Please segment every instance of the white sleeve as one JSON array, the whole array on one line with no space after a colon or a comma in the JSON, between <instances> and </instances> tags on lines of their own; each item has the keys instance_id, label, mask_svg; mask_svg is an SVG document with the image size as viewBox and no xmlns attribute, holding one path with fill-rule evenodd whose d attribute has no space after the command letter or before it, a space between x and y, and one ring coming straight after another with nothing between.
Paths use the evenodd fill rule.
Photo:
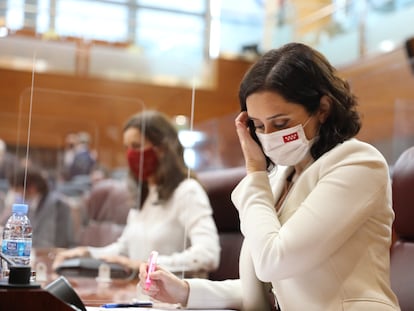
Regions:
<instances>
[{"instance_id":1,"label":"white sleeve","mask_svg":"<svg viewBox=\"0 0 414 311\"><path fill-rule=\"evenodd\" d=\"M190 289L189 296L186 308L205 309L225 309L249 311L255 311L259 310L263 311L267 311L271 309L270 304L270 297L263 292L266 286L264 283L259 284L243 284L240 279L219 281L214 281L203 279L187 279ZM247 291L248 288L253 289L253 292Z\"/></svg>"},{"instance_id":2,"label":"white sleeve","mask_svg":"<svg viewBox=\"0 0 414 311\"><path fill-rule=\"evenodd\" d=\"M205 191L197 181L191 179L184 182L178 187L173 196L173 205L178 214L178 220L186 230L187 237L190 242L190 246L181 252L176 252L169 256L161 255L158 258L158 263L173 272L182 271L212 271L218 267L220 258L220 245L218 233L212 214L212 209Z\"/></svg>"},{"instance_id":3,"label":"white sleeve","mask_svg":"<svg viewBox=\"0 0 414 311\"><path fill-rule=\"evenodd\" d=\"M257 275L262 281L267 281L287 278L309 270L324 261L330 256L377 210L387 206L389 197L389 181L387 165L380 157L370 154L365 157L352 157L346 156L324 164L318 174L314 187L306 198L300 203L296 211L282 226L275 212L273 196L268 177L266 172L256 172L247 175L236 188L232 195L233 202L239 211L241 222L241 229L250 248ZM290 192L302 190L297 187ZM293 197L293 192L288 195Z\"/></svg>"},{"instance_id":4,"label":"white sleeve","mask_svg":"<svg viewBox=\"0 0 414 311\"><path fill-rule=\"evenodd\" d=\"M131 210L127 218L127 222L125 227L120 237L115 242L103 247L93 247L89 246L88 249L89 252L92 257L97 258L103 256L113 256L120 255L129 256L128 249L128 239L130 239L128 232L129 226L135 225L129 220L131 219L130 215L136 211Z\"/></svg>"},{"instance_id":5,"label":"white sleeve","mask_svg":"<svg viewBox=\"0 0 414 311\"><path fill-rule=\"evenodd\" d=\"M190 286L190 291L188 301L186 307L190 309L192 308L215 309L227 309L242 310L242 292L240 280L211 281L204 279L188 279L187 281Z\"/></svg>"}]
</instances>

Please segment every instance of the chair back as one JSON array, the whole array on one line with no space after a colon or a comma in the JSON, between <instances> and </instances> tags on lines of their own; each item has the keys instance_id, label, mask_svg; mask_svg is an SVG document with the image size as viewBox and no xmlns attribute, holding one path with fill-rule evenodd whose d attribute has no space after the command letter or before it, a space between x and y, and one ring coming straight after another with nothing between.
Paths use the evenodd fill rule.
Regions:
<instances>
[{"instance_id":1,"label":"chair back","mask_svg":"<svg viewBox=\"0 0 414 311\"><path fill-rule=\"evenodd\" d=\"M394 231L396 235L396 241L391 250L391 285L399 300L402 311L414 311L414 146L401 153L392 170L392 190L393 208L395 212Z\"/></svg>"},{"instance_id":2,"label":"chair back","mask_svg":"<svg viewBox=\"0 0 414 311\"><path fill-rule=\"evenodd\" d=\"M197 174L199 180L205 188L210 200L211 205L213 209L213 215L219 234L221 249L220 263L218 269L209 273L209 279L213 280L236 279L239 277L239 256L242 243L243 237L240 231L240 225L238 213L231 200L231 193L240 180L246 175L245 167L236 167L234 168L227 168L201 172Z\"/></svg>"},{"instance_id":3,"label":"chair back","mask_svg":"<svg viewBox=\"0 0 414 311\"><path fill-rule=\"evenodd\" d=\"M86 203L86 207L89 219L101 222L107 221L119 224L125 224L130 207L130 195L127 186L125 182L113 179L105 179L98 182L92 187Z\"/></svg>"},{"instance_id":4,"label":"chair back","mask_svg":"<svg viewBox=\"0 0 414 311\"><path fill-rule=\"evenodd\" d=\"M87 224L81 230L78 240L78 245L86 245L99 247L104 246L116 241L122 233L125 226L130 207L130 198L127 186L124 182L112 179L105 179L93 185L87 198L85 206L87 215Z\"/></svg>"}]
</instances>

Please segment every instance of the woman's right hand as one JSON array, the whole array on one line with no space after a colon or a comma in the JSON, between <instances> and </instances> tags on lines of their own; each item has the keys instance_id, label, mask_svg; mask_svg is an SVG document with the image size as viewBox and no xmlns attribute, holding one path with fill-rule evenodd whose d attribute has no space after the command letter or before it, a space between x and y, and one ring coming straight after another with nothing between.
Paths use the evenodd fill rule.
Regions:
<instances>
[{"instance_id":1,"label":"woman's right hand","mask_svg":"<svg viewBox=\"0 0 414 311\"><path fill-rule=\"evenodd\" d=\"M251 137L250 132L248 126L248 115L246 111L243 111L236 117L235 122L236 130L239 140L245 161L247 173L258 171L266 171L266 159L260 147L256 141Z\"/></svg>"},{"instance_id":2,"label":"woman's right hand","mask_svg":"<svg viewBox=\"0 0 414 311\"><path fill-rule=\"evenodd\" d=\"M164 269L157 266L154 272L150 273L151 285L146 289L146 282L148 267L148 263L142 263L140 266L139 280L140 279L138 286L140 286L144 294L149 296L152 298L165 303L176 304L181 304L182 306L186 306L188 300L189 292L189 284L185 281L179 278L172 273Z\"/></svg>"},{"instance_id":3,"label":"woman's right hand","mask_svg":"<svg viewBox=\"0 0 414 311\"><path fill-rule=\"evenodd\" d=\"M54 261L52 266L55 271L61 263L65 260L70 258L81 257L86 257L90 255L87 247L83 246L79 246L81 247L77 247L70 249L61 251L56 254Z\"/></svg>"}]
</instances>

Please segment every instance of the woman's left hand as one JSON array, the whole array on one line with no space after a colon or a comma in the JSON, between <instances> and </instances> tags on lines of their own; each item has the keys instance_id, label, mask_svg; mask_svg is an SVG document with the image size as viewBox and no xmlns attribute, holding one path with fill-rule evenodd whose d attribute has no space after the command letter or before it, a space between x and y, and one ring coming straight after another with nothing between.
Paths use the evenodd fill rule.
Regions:
<instances>
[{"instance_id":1,"label":"woman's left hand","mask_svg":"<svg viewBox=\"0 0 414 311\"><path fill-rule=\"evenodd\" d=\"M248 117L247 112L243 111L238 116L235 120L236 129L244 157L246 166L247 173L258 171L262 171L266 170L266 159L259 145L251 136L247 125L248 121Z\"/></svg>"},{"instance_id":2,"label":"woman's left hand","mask_svg":"<svg viewBox=\"0 0 414 311\"><path fill-rule=\"evenodd\" d=\"M140 268L139 277L140 281L138 285L141 287L143 293L159 301L172 304L180 304L184 307L186 306L189 294L189 285L186 281L179 278L170 272L162 268L157 265L154 272L150 273L151 284L146 284L148 269L148 263L143 263Z\"/></svg>"}]
</instances>

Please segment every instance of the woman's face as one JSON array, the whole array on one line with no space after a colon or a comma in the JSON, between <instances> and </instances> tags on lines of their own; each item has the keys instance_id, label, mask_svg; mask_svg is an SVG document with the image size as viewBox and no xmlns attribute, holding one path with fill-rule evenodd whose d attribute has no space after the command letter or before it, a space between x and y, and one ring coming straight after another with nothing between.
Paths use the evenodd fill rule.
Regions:
<instances>
[{"instance_id":1,"label":"woman's face","mask_svg":"<svg viewBox=\"0 0 414 311\"><path fill-rule=\"evenodd\" d=\"M318 118L310 115L302 105L288 102L281 96L275 92L267 91L250 94L246 100L247 112L250 119L254 125L256 132L262 133L266 134L292 127L302 124L307 139L311 139L316 136L319 125Z\"/></svg>"},{"instance_id":2,"label":"woman's face","mask_svg":"<svg viewBox=\"0 0 414 311\"><path fill-rule=\"evenodd\" d=\"M157 150L154 146L149 140L142 137L141 131L135 128L129 128L124 131L123 137L124 145L127 150L127 157L129 168L133 175L137 180L142 180L146 181L150 184L155 184L155 175L159 162L159 156Z\"/></svg>"},{"instance_id":3,"label":"woman's face","mask_svg":"<svg viewBox=\"0 0 414 311\"><path fill-rule=\"evenodd\" d=\"M131 127L131 128L126 129L123 134L123 143L126 149L130 149L137 150L146 149L154 146L153 145L153 144L142 136L141 131L135 128Z\"/></svg>"}]
</instances>

